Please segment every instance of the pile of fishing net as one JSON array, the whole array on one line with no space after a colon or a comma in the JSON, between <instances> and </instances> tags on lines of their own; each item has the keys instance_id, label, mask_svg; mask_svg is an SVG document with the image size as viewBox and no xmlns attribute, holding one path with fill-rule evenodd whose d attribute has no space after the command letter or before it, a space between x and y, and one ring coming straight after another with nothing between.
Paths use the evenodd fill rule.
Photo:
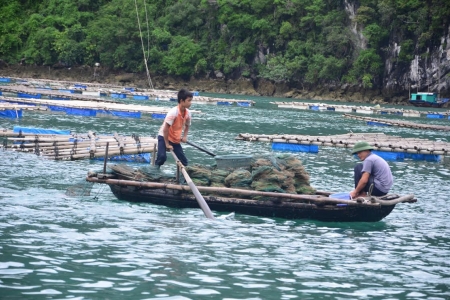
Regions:
<instances>
[{"instance_id":1,"label":"pile of fishing net","mask_svg":"<svg viewBox=\"0 0 450 300\"><path fill-rule=\"evenodd\" d=\"M272 192L298 194L315 194L315 189L310 184L310 177L299 159L290 154L282 154L273 156L253 156L249 167L229 168L217 168L217 165L209 166L195 164L185 167L188 174L196 186L237 189L235 193L230 191L229 195L243 198L247 198L263 200L267 198L260 196L243 196L238 190L252 190L264 192ZM158 182L170 182L175 183L175 175L167 174L152 166L147 166L136 169L123 164L108 166L114 174L123 179ZM214 191L203 194L215 195Z\"/></svg>"},{"instance_id":2,"label":"pile of fishing net","mask_svg":"<svg viewBox=\"0 0 450 300\"><path fill-rule=\"evenodd\" d=\"M144 181L161 182L174 182L175 174L167 174L162 172L157 168L153 166L147 166L136 169L130 166L123 164L116 164L114 165L108 165L108 167L112 173L118 175L121 179L132 180Z\"/></svg>"},{"instance_id":3,"label":"pile of fishing net","mask_svg":"<svg viewBox=\"0 0 450 300\"><path fill-rule=\"evenodd\" d=\"M214 166L206 166L198 164L194 164L185 168L194 183L200 186L223 187L270 192L288 193L297 194L315 194L315 189L310 186L310 177L299 159L290 154L283 154L275 156L254 156L249 167L245 168L230 169L219 169Z\"/></svg>"}]
</instances>

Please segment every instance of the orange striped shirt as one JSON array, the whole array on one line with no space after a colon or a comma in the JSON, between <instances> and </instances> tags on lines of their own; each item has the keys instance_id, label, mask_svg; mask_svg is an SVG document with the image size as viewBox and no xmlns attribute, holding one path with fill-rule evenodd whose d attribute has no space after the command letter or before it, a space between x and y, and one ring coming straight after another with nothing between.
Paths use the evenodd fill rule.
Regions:
<instances>
[{"instance_id":1,"label":"orange striped shirt","mask_svg":"<svg viewBox=\"0 0 450 300\"><path fill-rule=\"evenodd\" d=\"M169 129L168 140L173 143L179 144L181 141L182 132L186 125L189 126L191 125L191 113L187 108L183 116L180 111L178 106L172 108L167 114L163 123L157 135L163 136L163 129L166 123L170 125Z\"/></svg>"}]
</instances>

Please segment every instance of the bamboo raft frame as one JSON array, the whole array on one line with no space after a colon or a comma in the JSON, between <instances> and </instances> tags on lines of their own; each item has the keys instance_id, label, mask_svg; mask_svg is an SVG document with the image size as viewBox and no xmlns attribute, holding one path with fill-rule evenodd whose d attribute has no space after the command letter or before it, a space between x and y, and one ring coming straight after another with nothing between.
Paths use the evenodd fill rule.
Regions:
<instances>
[{"instance_id":1,"label":"bamboo raft frame","mask_svg":"<svg viewBox=\"0 0 450 300\"><path fill-rule=\"evenodd\" d=\"M257 134L241 133L234 139L255 142L266 142L311 145L347 148L352 148L356 142L363 140L366 141L378 151L393 152L400 152L416 154L450 155L450 143L433 141L416 138L403 138L399 136L390 136L383 133L351 133L339 135L325 136L295 135L273 135Z\"/></svg>"},{"instance_id":2,"label":"bamboo raft frame","mask_svg":"<svg viewBox=\"0 0 450 300\"><path fill-rule=\"evenodd\" d=\"M153 89L147 90L143 89L139 89L139 91L133 91L127 90L118 86L104 85L97 84L81 83L87 87L84 88L69 86L70 82L62 81L46 81L48 83L57 83L59 89L71 89L81 91L81 93L68 93L51 90L46 90L36 82L33 81L36 87L32 88L23 84L10 84L7 86L0 86L0 91L11 92L21 92L31 94L39 94L49 96L53 96L69 98L72 100L95 101L108 102L116 103L116 101L99 98L101 96L94 96L83 94L83 91L88 92L93 92L104 93L109 95L113 94L124 94L128 96L145 96L162 101L169 101L171 97L177 99L177 91L167 90L159 90ZM250 103L250 106L254 106L256 101L250 100L244 100L220 98L201 96L194 96L194 102L201 104L216 104L219 102L244 103ZM66 86L60 86L63 82Z\"/></svg>"},{"instance_id":3,"label":"bamboo raft frame","mask_svg":"<svg viewBox=\"0 0 450 300\"><path fill-rule=\"evenodd\" d=\"M11 77L7 77L9 78L20 81L20 84L37 86L41 87L43 83L45 84L57 86L59 88L66 88L71 85L74 85L74 82L70 81L57 80L45 79L27 78ZM88 87L94 87L115 88L124 88L122 87L117 85L102 83L92 83L80 82L76 82L76 84L80 84L85 85Z\"/></svg>"},{"instance_id":4,"label":"bamboo raft frame","mask_svg":"<svg viewBox=\"0 0 450 300\"><path fill-rule=\"evenodd\" d=\"M450 126L436 125L428 124L424 124L409 122L398 120L378 119L380 118L365 117L347 114L344 114L343 117L353 119L371 122L374 122L387 125L403 127L407 128L420 129L428 129L435 130L450 131Z\"/></svg>"},{"instance_id":5,"label":"bamboo raft frame","mask_svg":"<svg viewBox=\"0 0 450 300\"><path fill-rule=\"evenodd\" d=\"M152 159L154 159L157 147L157 139L150 137L128 136L122 136L115 133L112 135L98 135L91 131L86 134L72 134L68 135L19 133L4 129L0 131L0 136L7 137L3 142L2 148L5 150L9 149L22 152L31 153L51 159L58 160L69 160L90 159L104 157L108 147L108 156L126 155L148 153L152 153ZM7 141L11 141L14 143L9 145Z\"/></svg>"},{"instance_id":6,"label":"bamboo raft frame","mask_svg":"<svg viewBox=\"0 0 450 300\"><path fill-rule=\"evenodd\" d=\"M269 102L272 104L276 105L280 108L288 108L308 110L312 110L311 107L317 107L316 111L317 110L322 111L326 111L328 110L338 112L349 113L372 114L389 114L400 115L406 117L421 117L422 115L437 114L442 115L446 117L450 117L450 111L441 112L429 111L430 112L407 109L403 109L387 108L368 106L345 105L333 104L320 103L302 102Z\"/></svg>"},{"instance_id":7,"label":"bamboo raft frame","mask_svg":"<svg viewBox=\"0 0 450 300\"><path fill-rule=\"evenodd\" d=\"M151 99L155 99L157 101L170 101L170 99L177 99L177 91L172 90L140 89L136 91L122 90L116 90L112 89L104 90L102 88L101 92L105 92L109 94L114 93L120 94L124 94L128 96L147 96ZM251 100L247 100L231 99L214 97L200 96L194 96L193 103L198 104L216 104L219 102L244 103L250 103L251 107L255 105L255 101Z\"/></svg>"},{"instance_id":8,"label":"bamboo raft frame","mask_svg":"<svg viewBox=\"0 0 450 300\"><path fill-rule=\"evenodd\" d=\"M130 112L138 112L146 114L167 114L170 108L161 107L153 106L148 106L132 104L117 103L109 102L99 102L83 101L73 100L69 101L51 100L34 99L22 98L13 98L0 96L0 100L6 101L12 103L27 103L36 105L39 107L55 106L68 108L89 109L96 110ZM191 113L201 113L201 111L195 110L190 110Z\"/></svg>"},{"instance_id":9,"label":"bamboo raft frame","mask_svg":"<svg viewBox=\"0 0 450 300\"><path fill-rule=\"evenodd\" d=\"M93 96L85 95L78 93L73 93L61 92L53 90L49 90L41 89L31 88L24 86L19 86L13 85L11 86L0 86L0 91L10 93L24 93L32 95L35 94L35 95L39 94L47 96L63 97L72 100L89 101L102 102L115 103L119 103L112 100L104 99ZM43 98L35 98L37 99L41 99ZM28 99L33 99L31 98L25 98ZM52 100L51 98L47 100ZM61 101L60 99L56 101ZM17 98L24 99L19 97Z\"/></svg>"},{"instance_id":10,"label":"bamboo raft frame","mask_svg":"<svg viewBox=\"0 0 450 300\"><path fill-rule=\"evenodd\" d=\"M43 107L39 107L28 105L17 104L5 103L0 103L0 110L28 110L32 111L33 110L48 110L47 108Z\"/></svg>"}]
</instances>

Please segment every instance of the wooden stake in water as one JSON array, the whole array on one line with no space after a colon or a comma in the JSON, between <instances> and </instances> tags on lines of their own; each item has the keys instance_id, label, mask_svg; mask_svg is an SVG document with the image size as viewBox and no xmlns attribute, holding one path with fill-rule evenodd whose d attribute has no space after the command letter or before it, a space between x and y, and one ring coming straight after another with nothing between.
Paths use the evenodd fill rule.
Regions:
<instances>
[{"instance_id":1,"label":"wooden stake in water","mask_svg":"<svg viewBox=\"0 0 450 300\"><path fill-rule=\"evenodd\" d=\"M155 166L153 165L155 165L156 151L156 144L155 142L153 149L153 151L151 159L151 165Z\"/></svg>"},{"instance_id":2,"label":"wooden stake in water","mask_svg":"<svg viewBox=\"0 0 450 300\"><path fill-rule=\"evenodd\" d=\"M109 142L107 142L105 151L104 164L103 170L103 174L106 174L106 166L108 158L108 154Z\"/></svg>"}]
</instances>

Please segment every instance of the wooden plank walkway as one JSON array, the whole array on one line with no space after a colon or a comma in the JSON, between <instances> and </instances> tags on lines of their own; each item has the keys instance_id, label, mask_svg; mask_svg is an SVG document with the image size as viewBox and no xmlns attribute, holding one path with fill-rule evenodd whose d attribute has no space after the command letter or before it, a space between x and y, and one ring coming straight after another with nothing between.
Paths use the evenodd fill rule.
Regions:
<instances>
[{"instance_id":1,"label":"wooden plank walkway","mask_svg":"<svg viewBox=\"0 0 450 300\"><path fill-rule=\"evenodd\" d=\"M384 119L369 117L358 116L349 114L344 114L343 117L353 119L365 121L369 122L373 122L385 125L395 126L402 127L417 129L431 130L435 130L450 131L450 126L437 125L429 124L423 124L419 123L409 122L398 120L392 120Z\"/></svg>"},{"instance_id":2,"label":"wooden plank walkway","mask_svg":"<svg viewBox=\"0 0 450 300\"><path fill-rule=\"evenodd\" d=\"M238 140L257 142L265 142L280 143L323 146L348 148L352 148L357 141L365 140L378 151L401 152L419 154L450 155L450 143L416 138L403 138L399 136L392 136L381 133L351 133L339 135L325 136L297 135L273 135L257 134L241 133L235 138Z\"/></svg>"}]
</instances>

